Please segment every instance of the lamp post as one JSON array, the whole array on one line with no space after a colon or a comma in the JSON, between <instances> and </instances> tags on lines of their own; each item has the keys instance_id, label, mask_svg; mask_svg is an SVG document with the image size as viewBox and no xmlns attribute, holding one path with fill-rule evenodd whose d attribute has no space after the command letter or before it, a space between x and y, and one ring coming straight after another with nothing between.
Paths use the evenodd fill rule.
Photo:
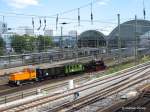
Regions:
<instances>
[{"instance_id":1,"label":"lamp post","mask_svg":"<svg viewBox=\"0 0 150 112\"><path fill-rule=\"evenodd\" d=\"M64 54L63 53L64 49L63 42L63 25L64 25L68 24L70 23L63 22L59 24L61 24L62 25L61 28L61 34L60 43L60 47L62 51L63 56Z\"/></svg>"},{"instance_id":2,"label":"lamp post","mask_svg":"<svg viewBox=\"0 0 150 112\"><path fill-rule=\"evenodd\" d=\"M134 48L135 46L134 50L134 54L135 62L135 66L138 62L138 53L137 49L138 51L137 42L137 16L135 14L135 38L134 42L135 40L134 44Z\"/></svg>"},{"instance_id":3,"label":"lamp post","mask_svg":"<svg viewBox=\"0 0 150 112\"><path fill-rule=\"evenodd\" d=\"M120 30L120 14L116 15L118 16L118 36L117 34L118 40L118 55L119 53L118 58L118 63L122 62L121 61L121 43Z\"/></svg>"},{"instance_id":4,"label":"lamp post","mask_svg":"<svg viewBox=\"0 0 150 112\"><path fill-rule=\"evenodd\" d=\"M74 61L78 62L78 32L76 30L76 47L75 45L76 51L75 49L76 53L76 60Z\"/></svg>"}]
</instances>

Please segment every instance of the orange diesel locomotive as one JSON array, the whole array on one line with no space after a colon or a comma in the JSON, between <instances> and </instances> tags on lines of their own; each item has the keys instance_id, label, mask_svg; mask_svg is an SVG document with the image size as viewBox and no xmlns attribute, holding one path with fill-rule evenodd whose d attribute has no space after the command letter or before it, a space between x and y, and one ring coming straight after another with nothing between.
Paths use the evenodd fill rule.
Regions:
<instances>
[{"instance_id":1,"label":"orange diesel locomotive","mask_svg":"<svg viewBox=\"0 0 150 112\"><path fill-rule=\"evenodd\" d=\"M36 70L28 68L29 69L24 69L23 71L14 73L10 75L12 76L9 77L9 84L14 84L19 85L24 82L28 81L32 81L36 80Z\"/></svg>"}]
</instances>

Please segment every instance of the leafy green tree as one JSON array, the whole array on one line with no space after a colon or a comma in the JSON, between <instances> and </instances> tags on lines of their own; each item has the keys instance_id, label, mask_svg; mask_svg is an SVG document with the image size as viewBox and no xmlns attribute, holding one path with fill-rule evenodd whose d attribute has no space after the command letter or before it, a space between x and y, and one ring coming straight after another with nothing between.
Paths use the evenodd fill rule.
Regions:
<instances>
[{"instance_id":1,"label":"leafy green tree","mask_svg":"<svg viewBox=\"0 0 150 112\"><path fill-rule=\"evenodd\" d=\"M26 40L24 36L16 35L14 35L11 39L11 45L13 49L14 49L16 53L23 53L25 49L26 45L25 47Z\"/></svg>"},{"instance_id":2,"label":"leafy green tree","mask_svg":"<svg viewBox=\"0 0 150 112\"><path fill-rule=\"evenodd\" d=\"M11 39L11 45L15 51L17 53L32 52L33 51L35 47L35 43L36 39L32 36L24 35L22 36L18 35L14 35Z\"/></svg>"},{"instance_id":3,"label":"leafy green tree","mask_svg":"<svg viewBox=\"0 0 150 112\"><path fill-rule=\"evenodd\" d=\"M34 51L35 47L36 39L34 36L24 35L25 39L25 49L23 50L27 51L31 51L30 52Z\"/></svg>"},{"instance_id":4,"label":"leafy green tree","mask_svg":"<svg viewBox=\"0 0 150 112\"><path fill-rule=\"evenodd\" d=\"M0 37L0 55L3 55L4 53L5 42L4 41L2 37Z\"/></svg>"},{"instance_id":5,"label":"leafy green tree","mask_svg":"<svg viewBox=\"0 0 150 112\"><path fill-rule=\"evenodd\" d=\"M45 36L39 35L37 39L38 49L40 51L46 51L48 48L53 46L52 39L51 37L47 36Z\"/></svg>"},{"instance_id":6,"label":"leafy green tree","mask_svg":"<svg viewBox=\"0 0 150 112\"><path fill-rule=\"evenodd\" d=\"M17 53L32 52L35 50L36 47L38 50L39 51L43 51L43 50L45 51L46 50L54 44L52 44L52 40L51 38L47 36L43 36L41 35L36 38L34 36L24 35L22 36L18 35L14 35L11 39L11 45L15 51Z\"/></svg>"}]
</instances>

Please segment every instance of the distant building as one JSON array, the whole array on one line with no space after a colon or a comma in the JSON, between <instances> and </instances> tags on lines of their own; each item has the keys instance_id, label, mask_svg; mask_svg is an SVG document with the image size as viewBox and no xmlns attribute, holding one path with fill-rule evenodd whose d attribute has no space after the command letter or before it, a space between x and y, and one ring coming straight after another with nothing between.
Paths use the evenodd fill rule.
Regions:
<instances>
[{"instance_id":1,"label":"distant building","mask_svg":"<svg viewBox=\"0 0 150 112\"><path fill-rule=\"evenodd\" d=\"M0 22L0 34L6 33L7 31L7 23Z\"/></svg>"},{"instance_id":2,"label":"distant building","mask_svg":"<svg viewBox=\"0 0 150 112\"><path fill-rule=\"evenodd\" d=\"M20 35L28 35L33 36L34 34L34 30L31 28L27 26L21 26L20 28L19 26L16 33Z\"/></svg>"},{"instance_id":3,"label":"distant building","mask_svg":"<svg viewBox=\"0 0 150 112\"><path fill-rule=\"evenodd\" d=\"M16 34L9 32L11 33L6 33L1 35L1 36L3 39L5 43L5 47L7 51L13 50L12 49L11 44L11 38Z\"/></svg>"},{"instance_id":4,"label":"distant building","mask_svg":"<svg viewBox=\"0 0 150 112\"><path fill-rule=\"evenodd\" d=\"M54 44L58 47L62 47L66 48L67 46L67 48L74 47L76 43L76 38L75 37L65 36L53 36L52 40ZM62 38L62 43L61 41Z\"/></svg>"},{"instance_id":5,"label":"distant building","mask_svg":"<svg viewBox=\"0 0 150 112\"><path fill-rule=\"evenodd\" d=\"M45 36L53 36L53 30L45 30L44 33Z\"/></svg>"},{"instance_id":6,"label":"distant building","mask_svg":"<svg viewBox=\"0 0 150 112\"><path fill-rule=\"evenodd\" d=\"M77 31L73 30L72 30L68 32L68 36L72 37L76 37L77 33Z\"/></svg>"}]
</instances>

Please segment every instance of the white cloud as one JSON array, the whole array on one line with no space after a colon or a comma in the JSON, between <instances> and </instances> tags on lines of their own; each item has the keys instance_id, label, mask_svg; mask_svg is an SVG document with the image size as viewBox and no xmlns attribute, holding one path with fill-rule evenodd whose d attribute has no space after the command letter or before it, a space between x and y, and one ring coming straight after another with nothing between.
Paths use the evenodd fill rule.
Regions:
<instances>
[{"instance_id":1,"label":"white cloud","mask_svg":"<svg viewBox=\"0 0 150 112\"><path fill-rule=\"evenodd\" d=\"M101 0L97 3L100 5L107 5L110 0Z\"/></svg>"},{"instance_id":2,"label":"white cloud","mask_svg":"<svg viewBox=\"0 0 150 112\"><path fill-rule=\"evenodd\" d=\"M12 7L20 9L25 8L29 6L35 6L39 5L39 0L4 0L6 1L8 5L12 6Z\"/></svg>"}]
</instances>

